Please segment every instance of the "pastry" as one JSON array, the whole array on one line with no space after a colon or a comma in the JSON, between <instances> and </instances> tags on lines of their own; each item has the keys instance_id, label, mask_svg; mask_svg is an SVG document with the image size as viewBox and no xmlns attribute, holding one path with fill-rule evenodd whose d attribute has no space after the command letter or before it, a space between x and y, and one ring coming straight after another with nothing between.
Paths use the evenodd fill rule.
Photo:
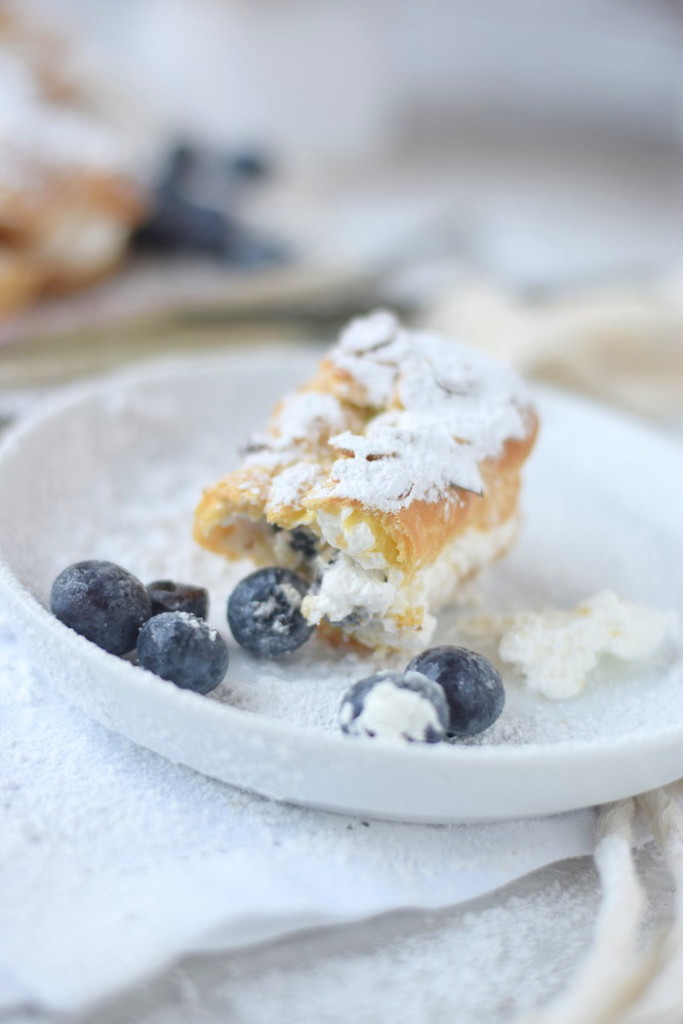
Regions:
<instances>
[{"instance_id":1,"label":"pastry","mask_svg":"<svg viewBox=\"0 0 683 1024\"><path fill-rule=\"evenodd\" d=\"M205 491L196 510L194 536L201 545L231 559L250 558L259 565L279 565L298 570L313 582L301 610L331 640L348 639L367 646L413 650L425 645L434 629L434 610L452 598L460 583L509 549L517 532L520 471L536 437L537 419L524 384L511 370L455 340L404 329L390 312L379 311L352 322L306 386L279 402L263 435L250 441L242 466Z\"/></svg>"},{"instance_id":2,"label":"pastry","mask_svg":"<svg viewBox=\"0 0 683 1024\"><path fill-rule=\"evenodd\" d=\"M9 6L0 13L0 89L3 99L0 109L0 315L15 310L45 291L61 291L83 286L109 272L122 258L131 230L144 214L146 203L142 189L134 182L127 166L127 147L97 107L94 90L68 70L68 47L20 16L16 7Z\"/></svg>"},{"instance_id":3,"label":"pastry","mask_svg":"<svg viewBox=\"0 0 683 1024\"><path fill-rule=\"evenodd\" d=\"M0 317L20 309L29 303L40 287L41 275L30 259L25 258L12 247L0 244Z\"/></svg>"}]
</instances>

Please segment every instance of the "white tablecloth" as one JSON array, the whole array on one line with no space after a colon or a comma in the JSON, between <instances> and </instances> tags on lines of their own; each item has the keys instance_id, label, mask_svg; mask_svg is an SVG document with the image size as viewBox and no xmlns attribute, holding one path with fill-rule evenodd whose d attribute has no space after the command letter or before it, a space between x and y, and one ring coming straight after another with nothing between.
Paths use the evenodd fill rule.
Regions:
<instances>
[{"instance_id":1,"label":"white tablecloth","mask_svg":"<svg viewBox=\"0 0 683 1024\"><path fill-rule=\"evenodd\" d=\"M93 723L46 688L24 658L6 623L0 627L0 796L3 805L0 852L0 1010L27 1003L54 1010L76 1010L126 987L190 951L241 946L313 925L351 921L404 907L435 908L456 904L493 890L543 865L592 850L594 812L583 811L543 820L485 825L421 826L361 820L280 805L237 791L168 762Z\"/></svg>"}]
</instances>

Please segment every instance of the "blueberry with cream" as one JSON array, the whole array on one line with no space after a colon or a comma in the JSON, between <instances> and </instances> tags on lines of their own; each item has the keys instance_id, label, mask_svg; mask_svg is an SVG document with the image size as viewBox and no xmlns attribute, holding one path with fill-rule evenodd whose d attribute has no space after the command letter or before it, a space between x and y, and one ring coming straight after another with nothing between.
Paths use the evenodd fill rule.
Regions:
<instances>
[{"instance_id":1,"label":"blueberry with cream","mask_svg":"<svg viewBox=\"0 0 683 1024\"><path fill-rule=\"evenodd\" d=\"M340 723L343 733L382 739L401 739L408 742L425 743L437 743L445 738L449 712L443 688L419 672L409 671L404 674L393 672L382 672L357 682L344 697L340 710Z\"/></svg>"}]
</instances>

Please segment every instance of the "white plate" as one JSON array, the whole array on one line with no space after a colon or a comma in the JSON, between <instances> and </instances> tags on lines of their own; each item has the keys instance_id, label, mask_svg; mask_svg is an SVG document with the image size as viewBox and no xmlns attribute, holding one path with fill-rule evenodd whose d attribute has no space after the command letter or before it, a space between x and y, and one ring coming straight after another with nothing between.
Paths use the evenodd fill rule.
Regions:
<instances>
[{"instance_id":1,"label":"white plate","mask_svg":"<svg viewBox=\"0 0 683 1024\"><path fill-rule=\"evenodd\" d=\"M343 688L375 668L372 660L337 654L314 642L279 665L258 663L233 647L228 680L208 699L186 692L96 648L55 620L45 608L52 579L70 561L91 557L115 559L146 580L164 575L206 584L212 591L212 620L228 636L224 602L234 581L251 567L231 566L193 546L190 536L192 511L202 487L231 467L249 430L258 427L280 393L304 379L313 362L311 354L275 351L257 360L244 354L151 365L68 393L8 438L0 455L0 592L46 681L96 720L171 759L224 781L280 800L379 817L440 822L545 814L611 800L664 784L683 775L683 656L673 643L653 662L623 671L605 668L579 698L557 704L528 695L510 682L506 710L497 725L474 744L425 747L348 738L336 732L336 713ZM501 609L570 604L606 586L630 599L683 611L683 456L676 446L634 423L574 398L546 391L540 397L543 432L528 467L524 498L524 528L513 554L487 572L482 586L486 605ZM441 620L440 639L456 637L457 612Z\"/></svg>"}]
</instances>

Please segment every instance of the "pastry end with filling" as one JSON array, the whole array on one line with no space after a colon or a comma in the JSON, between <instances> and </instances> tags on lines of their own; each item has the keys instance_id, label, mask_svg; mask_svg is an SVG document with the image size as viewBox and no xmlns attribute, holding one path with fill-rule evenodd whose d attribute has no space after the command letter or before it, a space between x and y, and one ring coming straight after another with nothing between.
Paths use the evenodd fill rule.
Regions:
<instances>
[{"instance_id":1,"label":"pastry end with filling","mask_svg":"<svg viewBox=\"0 0 683 1024\"><path fill-rule=\"evenodd\" d=\"M252 439L241 467L205 490L195 513L194 536L201 546L231 559L251 558L257 565L279 565L299 571L311 579L311 589L302 606L303 613L331 643L346 640L372 648L415 650L427 644L435 626L434 612L453 598L460 584L506 552L516 537L522 467L533 446L539 423L524 384L513 371L455 340L403 328L391 312L379 311L351 322L310 381L277 405L263 434Z\"/></svg>"}]
</instances>

